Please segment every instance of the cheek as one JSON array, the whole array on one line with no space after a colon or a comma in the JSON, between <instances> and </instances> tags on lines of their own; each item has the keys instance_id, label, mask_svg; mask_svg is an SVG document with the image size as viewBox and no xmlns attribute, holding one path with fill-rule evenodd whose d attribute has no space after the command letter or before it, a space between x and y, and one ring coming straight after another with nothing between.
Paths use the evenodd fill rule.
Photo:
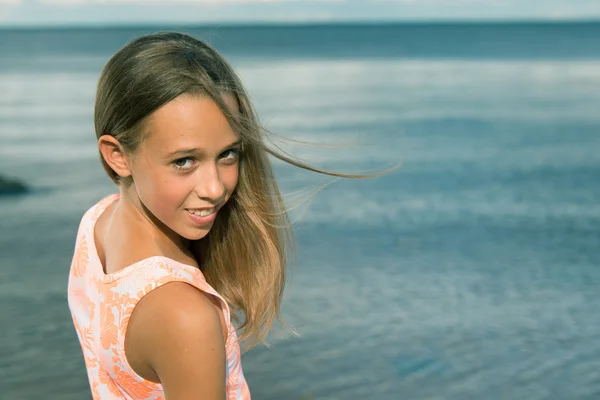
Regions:
<instances>
[{"instance_id":1,"label":"cheek","mask_svg":"<svg viewBox=\"0 0 600 400\"><path fill-rule=\"evenodd\" d=\"M176 203L180 202L181 193L184 185L178 181L177 177L172 176L165 170L147 165L144 169L139 179L136 180L136 186L142 200L151 210L154 214L162 216Z\"/></svg>"},{"instance_id":2,"label":"cheek","mask_svg":"<svg viewBox=\"0 0 600 400\"><path fill-rule=\"evenodd\" d=\"M158 204L159 207L168 208L166 207L180 206L194 189L194 181L193 176L179 176L172 174L164 174L157 176L156 187L156 198L160 200L163 204Z\"/></svg>"},{"instance_id":3,"label":"cheek","mask_svg":"<svg viewBox=\"0 0 600 400\"><path fill-rule=\"evenodd\" d=\"M236 187L238 183L239 175L239 168L231 168L231 170L226 172L222 177L223 184L228 192L231 193Z\"/></svg>"}]
</instances>

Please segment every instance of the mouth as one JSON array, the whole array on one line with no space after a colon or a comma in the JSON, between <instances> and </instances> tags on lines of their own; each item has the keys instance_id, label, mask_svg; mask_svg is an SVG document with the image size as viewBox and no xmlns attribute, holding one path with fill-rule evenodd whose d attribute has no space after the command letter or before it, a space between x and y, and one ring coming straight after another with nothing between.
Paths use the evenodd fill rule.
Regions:
<instances>
[{"instance_id":1,"label":"mouth","mask_svg":"<svg viewBox=\"0 0 600 400\"><path fill-rule=\"evenodd\" d=\"M214 213L216 209L215 207L211 207L213 208L195 209L186 209L187 212L194 215L202 217L206 217Z\"/></svg>"},{"instance_id":2,"label":"mouth","mask_svg":"<svg viewBox=\"0 0 600 400\"><path fill-rule=\"evenodd\" d=\"M195 209L186 209L187 214L194 225L201 226L206 226L211 224L215 219L217 214L217 210L216 206L211 208Z\"/></svg>"}]
</instances>

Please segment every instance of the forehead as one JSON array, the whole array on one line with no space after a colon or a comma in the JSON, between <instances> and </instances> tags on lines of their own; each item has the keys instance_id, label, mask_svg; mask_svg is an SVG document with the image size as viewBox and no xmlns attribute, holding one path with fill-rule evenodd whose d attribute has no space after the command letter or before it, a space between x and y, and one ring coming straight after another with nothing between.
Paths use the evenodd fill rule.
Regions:
<instances>
[{"instance_id":1,"label":"forehead","mask_svg":"<svg viewBox=\"0 0 600 400\"><path fill-rule=\"evenodd\" d=\"M210 149L212 147L219 148L226 144L236 140L239 136L231 127L227 119L218 106L211 98L203 96L182 95L156 110L148 119L146 125L147 130L145 143L148 147L158 150L169 152L182 147L196 147ZM227 93L223 95L223 100L234 115L239 113L238 103L235 95Z\"/></svg>"}]
</instances>

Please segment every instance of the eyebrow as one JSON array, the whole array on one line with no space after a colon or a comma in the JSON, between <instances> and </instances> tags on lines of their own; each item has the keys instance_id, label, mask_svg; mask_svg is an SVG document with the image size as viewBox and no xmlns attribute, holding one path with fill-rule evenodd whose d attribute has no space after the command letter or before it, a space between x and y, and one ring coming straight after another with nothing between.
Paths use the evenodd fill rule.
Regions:
<instances>
[{"instance_id":1,"label":"eyebrow","mask_svg":"<svg viewBox=\"0 0 600 400\"><path fill-rule=\"evenodd\" d=\"M166 158L170 158L174 156L183 156L200 153L203 153L203 150L199 148L186 148L184 149L179 149L168 154ZM239 139L232 143L231 143L223 148L222 152L228 149L242 145L241 144L241 139Z\"/></svg>"}]
</instances>

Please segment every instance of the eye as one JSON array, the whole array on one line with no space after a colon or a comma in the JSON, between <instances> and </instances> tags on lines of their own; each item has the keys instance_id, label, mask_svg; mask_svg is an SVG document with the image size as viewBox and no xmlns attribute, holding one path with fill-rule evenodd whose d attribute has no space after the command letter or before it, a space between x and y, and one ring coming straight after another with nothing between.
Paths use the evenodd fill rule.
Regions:
<instances>
[{"instance_id":1,"label":"eye","mask_svg":"<svg viewBox=\"0 0 600 400\"><path fill-rule=\"evenodd\" d=\"M173 161L174 166L179 169L183 170L188 169L190 169L193 165L194 160L191 158L188 157L179 159Z\"/></svg>"},{"instance_id":2,"label":"eye","mask_svg":"<svg viewBox=\"0 0 600 400\"><path fill-rule=\"evenodd\" d=\"M227 161L234 161L238 159L239 157L239 150L235 149L231 149L227 150L221 154L221 158Z\"/></svg>"}]
</instances>

